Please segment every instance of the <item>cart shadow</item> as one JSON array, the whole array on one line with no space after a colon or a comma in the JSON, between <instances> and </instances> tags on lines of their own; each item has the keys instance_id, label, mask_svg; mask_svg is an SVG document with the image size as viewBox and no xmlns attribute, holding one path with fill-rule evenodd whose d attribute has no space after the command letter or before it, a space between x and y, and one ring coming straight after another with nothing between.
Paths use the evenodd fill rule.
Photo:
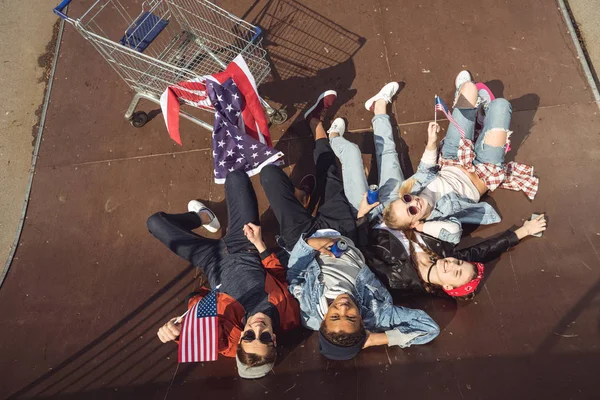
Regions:
<instances>
[{"instance_id":1,"label":"cart shadow","mask_svg":"<svg viewBox=\"0 0 600 400\"><path fill-rule=\"evenodd\" d=\"M350 102L357 92L350 89L356 77L356 69L352 57L366 44L366 39L350 31L297 1L291 0L271 0L260 6L257 1L243 16L253 16L252 23L261 27L264 33L263 46L267 52L267 56L272 66L271 79L263 83L260 88L261 95L270 102L284 105L288 115L296 115L289 127L278 140L275 147L286 154L286 165L293 165L290 177L293 182L298 182L305 174L314 172L314 163L312 159L312 152L314 145L311 132L302 115L296 112L310 106L323 91L332 89L338 92L335 108L330 110L330 115L334 116L341 106Z\"/></svg>"}]
</instances>

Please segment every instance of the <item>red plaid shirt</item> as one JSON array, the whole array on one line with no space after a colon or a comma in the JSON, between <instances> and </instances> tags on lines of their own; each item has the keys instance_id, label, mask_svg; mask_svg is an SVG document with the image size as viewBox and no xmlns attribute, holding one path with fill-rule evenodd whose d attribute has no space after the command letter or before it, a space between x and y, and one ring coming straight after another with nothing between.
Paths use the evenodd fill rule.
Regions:
<instances>
[{"instance_id":1,"label":"red plaid shirt","mask_svg":"<svg viewBox=\"0 0 600 400\"><path fill-rule=\"evenodd\" d=\"M507 163L502 167L492 164L484 163L473 165L473 161L475 157L474 145L472 141L464 138L459 141L458 153L458 160L446 159L439 157L438 164L441 168L445 166L460 166L471 172L475 172L479 178L483 181L488 189L492 191L499 187L516 191L523 191L531 201L533 200L538 190L539 184L539 178L533 176L533 167L515 162L511 162Z\"/></svg>"}]
</instances>

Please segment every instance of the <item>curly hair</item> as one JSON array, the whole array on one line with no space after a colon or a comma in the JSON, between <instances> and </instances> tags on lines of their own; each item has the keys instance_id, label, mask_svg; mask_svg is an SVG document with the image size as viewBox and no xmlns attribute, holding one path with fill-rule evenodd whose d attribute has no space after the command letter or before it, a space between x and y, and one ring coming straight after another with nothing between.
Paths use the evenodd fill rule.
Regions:
<instances>
[{"instance_id":1,"label":"curly hair","mask_svg":"<svg viewBox=\"0 0 600 400\"><path fill-rule=\"evenodd\" d=\"M444 291L441 285L433 284L425 281L421 275L419 268L419 263L416 257L416 252L413 244L417 241L415 231L413 230L404 230L403 232L409 242L409 251L411 259L411 263L416 272L421 284L427 293L436 296L449 298L448 297L463 301L472 300L475 296L475 291L464 296L450 296ZM440 257L424 245L422 249L430 258L435 263ZM477 275L477 271L474 271L473 280Z\"/></svg>"},{"instance_id":2,"label":"curly hair","mask_svg":"<svg viewBox=\"0 0 600 400\"><path fill-rule=\"evenodd\" d=\"M362 320L359 329L355 332L350 333L340 332L332 332L328 330L325 323L327 321L323 320L320 327L319 332L330 342L336 345L344 347L351 347L359 343L365 339L367 335L367 332L363 325Z\"/></svg>"},{"instance_id":3,"label":"curly hair","mask_svg":"<svg viewBox=\"0 0 600 400\"><path fill-rule=\"evenodd\" d=\"M269 349L266 355L262 356L254 353L249 353L244 350L240 342L237 347L237 356L241 363L249 367L254 367L272 363L276 362L277 352L276 347L272 344L269 345Z\"/></svg>"}]
</instances>

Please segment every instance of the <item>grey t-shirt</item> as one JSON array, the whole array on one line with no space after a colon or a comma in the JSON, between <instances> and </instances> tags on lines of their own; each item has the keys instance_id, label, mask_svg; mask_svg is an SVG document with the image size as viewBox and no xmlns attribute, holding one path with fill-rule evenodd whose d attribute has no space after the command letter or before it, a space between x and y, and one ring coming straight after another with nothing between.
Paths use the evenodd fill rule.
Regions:
<instances>
[{"instance_id":1,"label":"grey t-shirt","mask_svg":"<svg viewBox=\"0 0 600 400\"><path fill-rule=\"evenodd\" d=\"M323 295L320 300L319 311L322 317L326 314L328 306L328 300L333 300L338 296L345 293L354 296L356 284L356 279L361 269L366 266L362 253L355 248L353 243L348 239L346 239L349 244L349 249L338 258L320 254L316 258L322 273L321 277L324 285L324 290Z\"/></svg>"}]
</instances>

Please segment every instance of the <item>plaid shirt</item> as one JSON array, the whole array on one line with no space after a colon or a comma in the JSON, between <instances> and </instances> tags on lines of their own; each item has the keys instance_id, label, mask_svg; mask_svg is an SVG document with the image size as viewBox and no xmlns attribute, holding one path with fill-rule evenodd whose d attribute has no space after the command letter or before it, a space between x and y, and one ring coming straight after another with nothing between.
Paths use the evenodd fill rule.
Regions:
<instances>
[{"instance_id":1,"label":"plaid shirt","mask_svg":"<svg viewBox=\"0 0 600 400\"><path fill-rule=\"evenodd\" d=\"M475 172L479 178L483 181L488 189L492 192L499 187L516 191L523 191L531 201L533 200L538 190L539 184L539 178L533 176L533 167L523 164L515 162L511 162L507 163L502 167L492 164L484 163L473 165L475 154L473 141L463 138L459 142L458 153L458 160L446 159L439 157L438 164L440 168L447 166L460 166L471 172Z\"/></svg>"}]
</instances>

